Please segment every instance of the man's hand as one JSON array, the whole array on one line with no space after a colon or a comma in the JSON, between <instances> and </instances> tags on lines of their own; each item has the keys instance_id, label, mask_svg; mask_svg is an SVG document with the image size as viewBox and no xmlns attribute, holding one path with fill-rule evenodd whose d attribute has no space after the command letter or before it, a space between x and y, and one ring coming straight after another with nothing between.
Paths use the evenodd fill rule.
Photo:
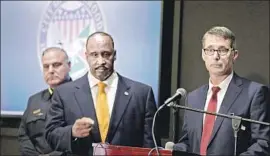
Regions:
<instances>
[{"instance_id":1,"label":"man's hand","mask_svg":"<svg viewBox=\"0 0 270 156\"><path fill-rule=\"evenodd\" d=\"M82 117L84 118L78 119L76 120L72 127L72 136L76 138L81 138L89 136L91 130L94 123L94 121L90 118Z\"/></svg>"}]
</instances>

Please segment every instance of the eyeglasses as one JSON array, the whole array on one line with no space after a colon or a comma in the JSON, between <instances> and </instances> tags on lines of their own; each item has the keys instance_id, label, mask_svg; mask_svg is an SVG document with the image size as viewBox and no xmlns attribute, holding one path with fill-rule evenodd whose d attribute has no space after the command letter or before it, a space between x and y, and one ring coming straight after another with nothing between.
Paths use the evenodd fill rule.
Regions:
<instances>
[{"instance_id":1,"label":"eyeglasses","mask_svg":"<svg viewBox=\"0 0 270 156\"><path fill-rule=\"evenodd\" d=\"M207 48L203 49L205 54L211 56L212 54L213 56L216 51L220 56L224 56L228 54L229 51L234 50L233 48L228 49L226 48L216 49Z\"/></svg>"}]
</instances>

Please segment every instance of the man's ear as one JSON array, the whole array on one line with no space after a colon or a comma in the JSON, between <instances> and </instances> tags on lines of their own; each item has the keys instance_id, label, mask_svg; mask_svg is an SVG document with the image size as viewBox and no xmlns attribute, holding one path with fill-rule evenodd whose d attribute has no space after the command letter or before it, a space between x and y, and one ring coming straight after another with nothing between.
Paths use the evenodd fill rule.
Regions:
<instances>
[{"instance_id":1,"label":"man's ear","mask_svg":"<svg viewBox=\"0 0 270 156\"><path fill-rule=\"evenodd\" d=\"M205 57L204 50L202 48L201 56L203 61L205 61Z\"/></svg>"},{"instance_id":2,"label":"man's ear","mask_svg":"<svg viewBox=\"0 0 270 156\"><path fill-rule=\"evenodd\" d=\"M89 53L88 54L86 50L84 53L85 54L85 58L88 59Z\"/></svg>"},{"instance_id":3,"label":"man's ear","mask_svg":"<svg viewBox=\"0 0 270 156\"><path fill-rule=\"evenodd\" d=\"M239 55L239 54L238 50L234 50L233 58L234 62L235 62Z\"/></svg>"},{"instance_id":4,"label":"man's ear","mask_svg":"<svg viewBox=\"0 0 270 156\"><path fill-rule=\"evenodd\" d=\"M116 59L116 50L114 50L114 57L113 55L115 61Z\"/></svg>"},{"instance_id":5,"label":"man's ear","mask_svg":"<svg viewBox=\"0 0 270 156\"><path fill-rule=\"evenodd\" d=\"M72 61L68 60L68 65L70 69L71 67L71 62Z\"/></svg>"}]
</instances>

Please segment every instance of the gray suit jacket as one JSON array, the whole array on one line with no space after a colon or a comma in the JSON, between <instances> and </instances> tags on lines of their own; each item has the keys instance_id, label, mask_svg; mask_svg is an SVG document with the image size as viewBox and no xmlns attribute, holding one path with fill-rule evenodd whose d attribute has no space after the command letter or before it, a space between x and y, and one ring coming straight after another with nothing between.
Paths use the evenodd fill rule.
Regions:
<instances>
[{"instance_id":1,"label":"gray suit jacket","mask_svg":"<svg viewBox=\"0 0 270 156\"><path fill-rule=\"evenodd\" d=\"M219 113L227 114L234 113L235 115L260 121L269 122L270 118L266 108L270 105L269 100L269 91L267 87L240 77L234 74L232 81L230 83L220 108ZM270 154L270 127L246 122L242 122L242 124L245 128L245 130L241 129L238 133L237 153L241 155L265 155ZM234 155L234 138L231 119L221 117L217 117L215 122L214 127L207 150L207 155ZM174 146L174 150L185 151L200 154L200 146L203 124L203 114L195 112L185 111L184 123L182 133L183 137L180 139L179 143ZM187 98L187 103L191 108L204 109L208 89L208 85L204 85L190 93Z\"/></svg>"},{"instance_id":2,"label":"gray suit jacket","mask_svg":"<svg viewBox=\"0 0 270 156\"><path fill-rule=\"evenodd\" d=\"M87 76L87 74L71 83L56 88L54 94L51 107L48 114L48 121L46 125L46 138L49 144L57 150L64 151L80 155L92 155L91 147L93 142L97 143L101 142L97 119ZM106 140L107 143L114 145L134 146L141 147L153 147L154 145L151 133L152 122L154 114L156 110L156 105L151 87L141 83L131 80L120 75L115 99L110 121L108 134ZM76 120L83 117L89 117L96 121L89 137L79 139L75 141L72 140L72 126Z\"/></svg>"}]
</instances>

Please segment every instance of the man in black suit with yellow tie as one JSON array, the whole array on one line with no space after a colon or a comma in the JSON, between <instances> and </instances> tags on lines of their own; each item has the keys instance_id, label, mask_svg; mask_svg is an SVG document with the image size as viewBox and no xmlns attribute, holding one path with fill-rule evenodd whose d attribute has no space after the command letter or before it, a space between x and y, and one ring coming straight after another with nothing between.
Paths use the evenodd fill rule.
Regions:
<instances>
[{"instance_id":1,"label":"man in black suit with yellow tie","mask_svg":"<svg viewBox=\"0 0 270 156\"><path fill-rule=\"evenodd\" d=\"M49 85L49 88L39 92L33 95L29 98L27 108L24 113L20 124L18 137L20 148L21 155L29 156L30 155L61 155L63 152L54 151L47 143L44 136L46 116L48 110L50 105L50 101L53 93L53 89L57 86L63 83L71 81L69 74L70 68L70 62L66 51L58 47L50 47L45 50L42 55L43 74L45 82Z\"/></svg>"},{"instance_id":2,"label":"man in black suit with yellow tie","mask_svg":"<svg viewBox=\"0 0 270 156\"><path fill-rule=\"evenodd\" d=\"M114 145L141 147L154 147L153 139L151 134L151 130L153 119L156 109L156 105L152 89L150 86L135 81L127 78L121 75L114 70L114 62L116 59L116 52L113 39L109 34L102 32L96 32L88 37L86 45L86 57L90 70L82 77L70 83L62 85L56 88L52 100L52 104L48 114L48 118L46 126L46 138L49 144L59 150L81 155L92 155L92 143L106 143Z\"/></svg>"}]
</instances>

